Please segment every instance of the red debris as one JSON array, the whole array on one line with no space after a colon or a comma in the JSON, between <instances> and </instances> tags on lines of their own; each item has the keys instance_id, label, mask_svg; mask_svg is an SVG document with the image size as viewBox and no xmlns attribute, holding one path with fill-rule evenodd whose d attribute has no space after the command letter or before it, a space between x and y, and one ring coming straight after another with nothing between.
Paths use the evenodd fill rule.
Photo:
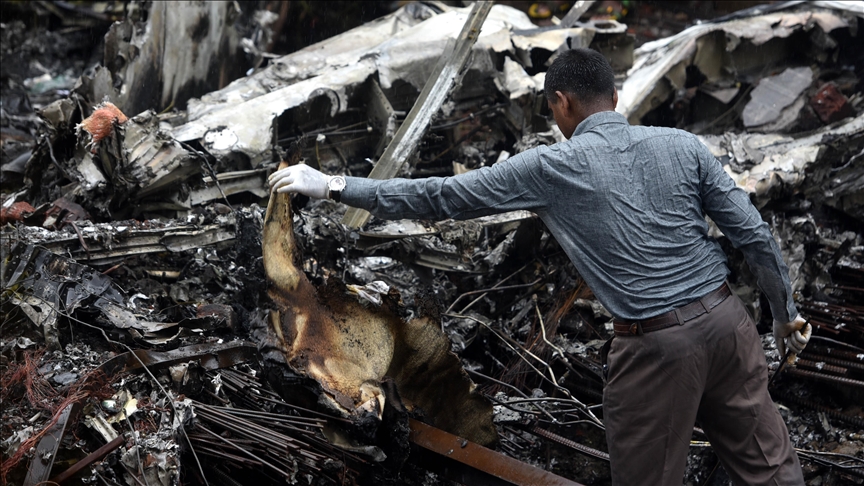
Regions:
<instances>
[{"instance_id":1,"label":"red debris","mask_svg":"<svg viewBox=\"0 0 864 486\"><path fill-rule=\"evenodd\" d=\"M829 124L851 116L855 116L855 111L849 103L847 98L839 91L834 83L830 82L822 86L816 94L810 99L810 104L819 117L824 123Z\"/></svg>"},{"instance_id":2,"label":"red debris","mask_svg":"<svg viewBox=\"0 0 864 486\"><path fill-rule=\"evenodd\" d=\"M84 120L76 127L80 133L81 128L92 136L92 140L91 145L95 146L98 142L111 134L113 130L114 123L123 124L128 120L127 116L118 108L111 103L106 101L96 107L94 113Z\"/></svg>"},{"instance_id":3,"label":"red debris","mask_svg":"<svg viewBox=\"0 0 864 486\"><path fill-rule=\"evenodd\" d=\"M4 208L0 209L0 225L4 225L4 224L23 220L23 218L36 211L28 202L21 201L13 204L8 208Z\"/></svg>"}]
</instances>

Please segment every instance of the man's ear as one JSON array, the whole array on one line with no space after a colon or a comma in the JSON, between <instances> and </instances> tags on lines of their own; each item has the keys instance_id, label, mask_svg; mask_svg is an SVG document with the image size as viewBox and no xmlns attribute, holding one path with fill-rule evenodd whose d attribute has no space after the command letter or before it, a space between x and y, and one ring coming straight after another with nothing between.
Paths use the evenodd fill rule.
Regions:
<instances>
[{"instance_id":1,"label":"man's ear","mask_svg":"<svg viewBox=\"0 0 864 486\"><path fill-rule=\"evenodd\" d=\"M570 98L561 91L555 91L556 103L559 107L562 113L567 113L571 110L572 104Z\"/></svg>"},{"instance_id":2,"label":"man's ear","mask_svg":"<svg viewBox=\"0 0 864 486\"><path fill-rule=\"evenodd\" d=\"M616 110L619 97L618 99L618 93L617 88L612 88L614 89L613 94L613 100L612 98L613 104L613 110Z\"/></svg>"}]
</instances>

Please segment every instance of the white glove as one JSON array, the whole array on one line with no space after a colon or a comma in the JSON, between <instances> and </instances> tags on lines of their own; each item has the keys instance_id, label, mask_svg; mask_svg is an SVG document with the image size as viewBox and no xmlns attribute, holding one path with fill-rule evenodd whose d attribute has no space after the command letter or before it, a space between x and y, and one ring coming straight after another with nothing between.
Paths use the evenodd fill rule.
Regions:
<instances>
[{"instance_id":1,"label":"white glove","mask_svg":"<svg viewBox=\"0 0 864 486\"><path fill-rule=\"evenodd\" d=\"M319 199L327 198L329 194L328 185L331 176L326 175L304 164L297 164L277 171L270 175L268 180L271 192L276 192L281 193L292 192L302 194L312 198Z\"/></svg>"},{"instance_id":2,"label":"white glove","mask_svg":"<svg viewBox=\"0 0 864 486\"><path fill-rule=\"evenodd\" d=\"M802 352L809 341L812 331L812 327L799 315L793 321L785 323L775 320L773 322L773 333L777 347L781 360L786 356L786 351L787 343L791 352L798 354Z\"/></svg>"}]
</instances>

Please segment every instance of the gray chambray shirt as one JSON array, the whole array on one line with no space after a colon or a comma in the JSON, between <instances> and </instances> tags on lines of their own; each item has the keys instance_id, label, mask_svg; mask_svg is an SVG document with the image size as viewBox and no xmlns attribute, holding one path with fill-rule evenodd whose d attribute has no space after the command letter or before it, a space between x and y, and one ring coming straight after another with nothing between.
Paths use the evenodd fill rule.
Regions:
<instances>
[{"instance_id":1,"label":"gray chambray shirt","mask_svg":"<svg viewBox=\"0 0 864 486\"><path fill-rule=\"evenodd\" d=\"M718 161L694 135L677 129L629 125L623 115L607 110L593 115L578 125L571 140L531 149L499 163L460 175L441 178L376 180L349 177L340 200L384 219L465 219L520 209L533 211L542 219L601 303L617 318L639 321L690 303L720 286L729 273L725 256L718 242L708 235L707 214L736 247L741 249L768 300L775 320L789 322L797 316L785 263L767 226L745 192L737 187Z\"/></svg>"}]
</instances>

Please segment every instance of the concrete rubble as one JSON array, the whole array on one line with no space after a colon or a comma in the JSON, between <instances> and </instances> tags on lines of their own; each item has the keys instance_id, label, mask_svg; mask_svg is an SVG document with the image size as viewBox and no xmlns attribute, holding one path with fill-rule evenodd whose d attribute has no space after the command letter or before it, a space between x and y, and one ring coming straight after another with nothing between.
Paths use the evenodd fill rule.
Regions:
<instances>
[{"instance_id":1,"label":"concrete rubble","mask_svg":"<svg viewBox=\"0 0 864 486\"><path fill-rule=\"evenodd\" d=\"M562 50L588 46L606 54L617 73L620 112L635 124L674 126L697 134L769 222L791 272L797 305L816 327L811 344L796 366L784 368L770 388L801 456L808 484L864 484L864 266L864 52L859 48L864 9L857 3L818 1L763 5L692 25L679 33L637 46L626 24L597 16L590 2L579 2L556 24L539 28L526 13L506 5L453 7L449 2L410 2L373 21L285 55L270 54L276 29L294 11L264 2L129 2L127 9L42 2L105 34L99 65L78 77L62 74L28 78L2 94L2 335L1 339L3 484L79 481L88 484L452 484L609 484L598 351L611 332L611 320L537 217L521 210L467 221L377 221L329 201L269 196L265 178L284 161L307 163L331 174L377 177L448 176L491 165L534 146L565 140L547 109L542 87L546 68ZM729 281L757 318L771 372L779 363L762 298L741 254L714 228L734 270ZM688 485L728 484L709 443L696 429L688 469ZM4 24L4 57L18 55L8 38L17 26ZM87 121L102 116L98 137Z\"/></svg>"}]
</instances>

